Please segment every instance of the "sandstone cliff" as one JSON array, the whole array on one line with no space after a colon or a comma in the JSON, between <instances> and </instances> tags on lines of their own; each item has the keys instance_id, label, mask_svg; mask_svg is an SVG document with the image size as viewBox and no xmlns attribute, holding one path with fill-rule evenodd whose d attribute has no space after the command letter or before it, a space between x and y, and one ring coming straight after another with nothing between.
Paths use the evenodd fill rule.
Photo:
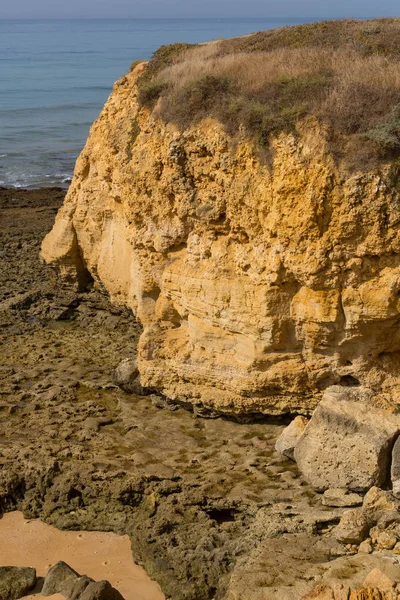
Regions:
<instances>
[{"instance_id":1,"label":"sandstone cliff","mask_svg":"<svg viewBox=\"0 0 400 600\"><path fill-rule=\"evenodd\" d=\"M272 166L263 163L244 133L234 145L221 124L209 118L180 132L173 124L164 124L151 110L138 107L136 80L144 68L143 64L117 82L77 162L73 183L51 233L44 240L41 253L46 262L55 264L70 279L83 285L88 274L107 289L113 301L130 307L143 326L137 355L142 386L158 390L168 397L228 413L308 413L314 409L323 390L332 384L361 385L374 389L396 404L400 395L400 194L388 184L390 166L350 176L331 156L325 130L311 117L297 124L297 135L282 133L273 140Z\"/></svg>"}]
</instances>

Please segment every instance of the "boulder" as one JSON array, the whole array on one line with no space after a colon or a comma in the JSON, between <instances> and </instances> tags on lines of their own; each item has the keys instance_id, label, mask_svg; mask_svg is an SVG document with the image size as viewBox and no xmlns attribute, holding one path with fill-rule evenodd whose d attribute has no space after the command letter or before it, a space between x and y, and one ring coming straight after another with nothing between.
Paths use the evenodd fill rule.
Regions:
<instances>
[{"instance_id":1,"label":"boulder","mask_svg":"<svg viewBox=\"0 0 400 600\"><path fill-rule=\"evenodd\" d=\"M372 525L378 523L382 529L391 523L400 521L400 505L389 491L383 490L374 486L366 494L363 501L363 513Z\"/></svg>"},{"instance_id":2,"label":"boulder","mask_svg":"<svg viewBox=\"0 0 400 600\"><path fill-rule=\"evenodd\" d=\"M42 591L42 596L49 596L59 592L68 600L124 600L120 593L114 588L111 585L108 581L104 580L97 582L85 575L81 576L68 565L65 562L61 561L50 569L45 579Z\"/></svg>"},{"instance_id":3,"label":"boulder","mask_svg":"<svg viewBox=\"0 0 400 600\"><path fill-rule=\"evenodd\" d=\"M8 566L4 567L0 567L0 600L16 600L27 594L27 592L35 586L36 582L36 571L34 568L26 567L19 567Z\"/></svg>"},{"instance_id":4,"label":"boulder","mask_svg":"<svg viewBox=\"0 0 400 600\"><path fill-rule=\"evenodd\" d=\"M140 382L140 378L136 358L124 358L112 373L112 382L127 393L131 393L139 395L144 395L144 390Z\"/></svg>"},{"instance_id":5,"label":"boulder","mask_svg":"<svg viewBox=\"0 0 400 600\"><path fill-rule=\"evenodd\" d=\"M111 585L108 581L102 580L103 581L94 582L89 584L80 596L78 600L124 600L121 594L114 588Z\"/></svg>"},{"instance_id":6,"label":"boulder","mask_svg":"<svg viewBox=\"0 0 400 600\"><path fill-rule=\"evenodd\" d=\"M371 554L373 550L373 549L370 538L368 538L362 542L359 546L358 551L360 553Z\"/></svg>"},{"instance_id":7,"label":"boulder","mask_svg":"<svg viewBox=\"0 0 400 600\"><path fill-rule=\"evenodd\" d=\"M359 544L368 536L370 524L363 512L362 508L356 508L354 509L350 509L344 512L339 524L334 531L335 538L339 541L346 544Z\"/></svg>"},{"instance_id":8,"label":"boulder","mask_svg":"<svg viewBox=\"0 0 400 600\"><path fill-rule=\"evenodd\" d=\"M94 580L85 575L77 578L71 577L67 579L61 584L60 591L68 600L78 600L81 596L84 591Z\"/></svg>"},{"instance_id":9,"label":"boulder","mask_svg":"<svg viewBox=\"0 0 400 600\"><path fill-rule=\"evenodd\" d=\"M68 589L72 589L73 585L80 577L78 573L63 561L59 561L49 570L45 578L44 584L41 592L43 596L50 596L57 593L63 593L62 590L65 585Z\"/></svg>"},{"instance_id":10,"label":"boulder","mask_svg":"<svg viewBox=\"0 0 400 600\"><path fill-rule=\"evenodd\" d=\"M343 488L355 491L364 491L376 485L380 486L387 481L393 443L400 430L399 417L379 407L372 391L364 388L350 388L339 386L328 388L295 448L294 455L299 468L305 479L319 492L332 488Z\"/></svg>"},{"instance_id":11,"label":"boulder","mask_svg":"<svg viewBox=\"0 0 400 600\"><path fill-rule=\"evenodd\" d=\"M290 459L294 461L294 450L296 445L304 431L308 421L305 417L297 416L283 431L277 440L275 446L276 450Z\"/></svg>"},{"instance_id":12,"label":"boulder","mask_svg":"<svg viewBox=\"0 0 400 600\"><path fill-rule=\"evenodd\" d=\"M324 492L322 499L322 504L326 506L335 507L352 507L361 505L363 502L363 498L359 494L353 493L349 493L346 489L338 488L330 488Z\"/></svg>"}]
</instances>

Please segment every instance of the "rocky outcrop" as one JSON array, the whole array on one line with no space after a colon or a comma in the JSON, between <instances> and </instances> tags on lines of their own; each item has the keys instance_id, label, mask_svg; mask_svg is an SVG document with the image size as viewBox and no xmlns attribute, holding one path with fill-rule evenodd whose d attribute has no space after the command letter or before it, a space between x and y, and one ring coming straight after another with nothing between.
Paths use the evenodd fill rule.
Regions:
<instances>
[{"instance_id":1,"label":"rocky outcrop","mask_svg":"<svg viewBox=\"0 0 400 600\"><path fill-rule=\"evenodd\" d=\"M330 155L326 141L328 133L311 118L298 124L297 135L283 133L272 142L271 166L266 163L242 131L234 142L219 123L209 118L183 132L161 122L147 109L138 110L136 79L144 68L143 64L117 82L77 162L73 182L51 233L44 240L41 253L46 262L56 265L68 279L83 286L91 277L108 290L114 302L130 307L144 327L139 345L138 364L142 386L159 390L169 398L228 413L308 413L315 408L324 389L332 384L363 385L380 392L386 400L396 403L400 392L400 276L399 193L391 184L390 167L350 176Z\"/></svg>"}]
</instances>

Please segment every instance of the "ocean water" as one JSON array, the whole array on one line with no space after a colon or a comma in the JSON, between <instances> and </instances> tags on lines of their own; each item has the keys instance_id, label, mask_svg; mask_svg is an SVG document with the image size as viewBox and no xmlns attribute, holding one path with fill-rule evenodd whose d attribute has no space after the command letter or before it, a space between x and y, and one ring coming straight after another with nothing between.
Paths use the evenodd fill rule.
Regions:
<instances>
[{"instance_id":1,"label":"ocean water","mask_svg":"<svg viewBox=\"0 0 400 600\"><path fill-rule=\"evenodd\" d=\"M0 20L0 186L33 188L57 186L67 187L71 179L75 161L85 143L91 123L96 119L116 80L129 70L131 62L137 59L148 59L160 45L178 42L194 43L242 35L257 31L307 22L308 20L229 19L140 19L132 20Z\"/></svg>"}]
</instances>

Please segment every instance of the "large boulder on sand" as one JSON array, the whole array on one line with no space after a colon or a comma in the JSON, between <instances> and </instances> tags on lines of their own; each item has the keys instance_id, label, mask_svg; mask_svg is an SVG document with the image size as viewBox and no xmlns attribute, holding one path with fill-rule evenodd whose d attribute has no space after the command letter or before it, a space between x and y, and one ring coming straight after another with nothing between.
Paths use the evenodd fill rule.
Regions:
<instances>
[{"instance_id":1,"label":"large boulder on sand","mask_svg":"<svg viewBox=\"0 0 400 600\"><path fill-rule=\"evenodd\" d=\"M114 588L111 585L107 580L101 580L103 581L93 582L89 584L79 598L79 600L124 600L121 594Z\"/></svg>"},{"instance_id":2,"label":"large boulder on sand","mask_svg":"<svg viewBox=\"0 0 400 600\"><path fill-rule=\"evenodd\" d=\"M49 596L58 593L63 593L64 586L69 584L70 582L74 582L80 577L79 574L63 561L60 561L50 568L47 574L43 585L42 592L42 596Z\"/></svg>"},{"instance_id":3,"label":"large boulder on sand","mask_svg":"<svg viewBox=\"0 0 400 600\"><path fill-rule=\"evenodd\" d=\"M398 416L379 405L379 400L372 391L364 388L347 388L339 386L332 386L326 392L295 448L294 455L300 470L305 478L316 490L323 491L329 488L344 488L356 491L364 491L374 486L382 486L388 478L393 443L400 430L400 420Z\"/></svg>"},{"instance_id":4,"label":"large boulder on sand","mask_svg":"<svg viewBox=\"0 0 400 600\"><path fill-rule=\"evenodd\" d=\"M35 586L36 582L36 572L34 568L26 567L20 567L7 566L3 567L0 567L0 600L16 600L27 594L27 592Z\"/></svg>"},{"instance_id":5,"label":"large boulder on sand","mask_svg":"<svg viewBox=\"0 0 400 600\"><path fill-rule=\"evenodd\" d=\"M50 596L57 593L61 593L67 600L124 600L122 596L108 581L104 580L97 582L85 575L82 576L64 562L60 561L50 569L45 579L42 591L42 596Z\"/></svg>"}]
</instances>

